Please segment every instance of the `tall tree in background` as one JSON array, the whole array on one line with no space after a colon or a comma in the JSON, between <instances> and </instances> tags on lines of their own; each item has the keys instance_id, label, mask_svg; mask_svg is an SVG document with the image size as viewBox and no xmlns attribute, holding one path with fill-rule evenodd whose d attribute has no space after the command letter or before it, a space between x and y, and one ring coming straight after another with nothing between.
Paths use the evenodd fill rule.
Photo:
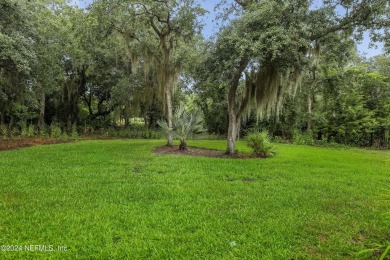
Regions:
<instances>
[{"instance_id":1,"label":"tall tree in background","mask_svg":"<svg viewBox=\"0 0 390 260\"><path fill-rule=\"evenodd\" d=\"M65 55L63 52L63 29L63 24L61 20L61 11L65 6L65 1L61 1L54 2L47 0L29 2L28 6L31 13L34 17L32 21L33 25L32 27L35 32L35 49L37 57L37 62L32 71L33 85L39 104L39 109L38 128L40 132L44 131L45 121L46 99L48 94L59 90L58 83L63 77L63 70L60 61L61 56Z\"/></svg>"},{"instance_id":2,"label":"tall tree in background","mask_svg":"<svg viewBox=\"0 0 390 260\"><path fill-rule=\"evenodd\" d=\"M140 68L147 77L150 72L154 72L160 99L163 105L169 127L172 128L173 96L181 65L179 60L176 58L177 52L181 45L190 42L200 28L197 20L197 16L202 15L205 11L195 4L193 0L173 0L159 1L155 0L135 1L127 0L129 1L114 1L106 5L105 1L95 2L96 5L101 7L101 11L105 11L113 28L123 36L127 43L131 59L133 74ZM168 145L172 145L172 134L167 134Z\"/></svg>"},{"instance_id":3,"label":"tall tree in background","mask_svg":"<svg viewBox=\"0 0 390 260\"><path fill-rule=\"evenodd\" d=\"M15 109L14 107L15 103L23 99L23 94L33 66L36 62L36 52L34 49L34 35L32 31L32 26L31 22L33 18L29 12L25 4L21 4L8 0L1 0L0 3L0 123L10 122Z\"/></svg>"}]
</instances>

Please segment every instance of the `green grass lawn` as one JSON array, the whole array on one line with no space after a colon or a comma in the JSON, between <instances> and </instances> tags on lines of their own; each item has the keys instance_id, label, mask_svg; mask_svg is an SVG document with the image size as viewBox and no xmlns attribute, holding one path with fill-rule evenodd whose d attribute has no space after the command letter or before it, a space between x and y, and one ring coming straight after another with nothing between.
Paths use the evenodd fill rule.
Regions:
<instances>
[{"instance_id":1,"label":"green grass lawn","mask_svg":"<svg viewBox=\"0 0 390 260\"><path fill-rule=\"evenodd\" d=\"M31 258L76 259L80 258L101 259L327 259L375 259L374 254L356 255L359 251L372 247L374 243L384 243L390 236L389 221L384 214L389 210L389 202L383 199L389 194L390 166L390 152L353 149L337 149L287 145L277 145L277 157L270 159L226 159L152 154L151 150L156 146L163 145L165 141L129 140L91 141L43 146L0 152L0 245L18 245L23 247L23 251L13 252L0 251L0 259L27 259ZM225 141L189 141L189 145L225 149ZM54 252L25 251L25 245L41 245L54 246ZM238 143L238 150L245 151L245 145ZM65 246L67 251L58 251L58 246Z\"/></svg>"}]
</instances>

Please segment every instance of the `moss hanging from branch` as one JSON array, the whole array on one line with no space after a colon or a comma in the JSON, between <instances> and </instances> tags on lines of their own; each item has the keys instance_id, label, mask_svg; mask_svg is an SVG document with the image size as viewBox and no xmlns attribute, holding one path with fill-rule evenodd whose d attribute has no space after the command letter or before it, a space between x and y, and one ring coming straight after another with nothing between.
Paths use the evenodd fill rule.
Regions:
<instances>
[{"instance_id":1,"label":"moss hanging from branch","mask_svg":"<svg viewBox=\"0 0 390 260\"><path fill-rule=\"evenodd\" d=\"M139 63L139 58L137 54L133 52L130 53L131 69L133 74L137 72L138 67Z\"/></svg>"},{"instance_id":2,"label":"moss hanging from branch","mask_svg":"<svg viewBox=\"0 0 390 260\"><path fill-rule=\"evenodd\" d=\"M271 65L261 66L257 71L251 71L250 73L246 73L245 86L245 94L242 99L240 110L240 115L243 115L248 118L253 108L255 108L256 115L260 119L266 116L268 117L272 114L279 116L282 107L283 95L286 92L295 93L302 80L302 76L301 72L295 69L291 69L286 72L281 72L277 70L275 66Z\"/></svg>"}]
</instances>

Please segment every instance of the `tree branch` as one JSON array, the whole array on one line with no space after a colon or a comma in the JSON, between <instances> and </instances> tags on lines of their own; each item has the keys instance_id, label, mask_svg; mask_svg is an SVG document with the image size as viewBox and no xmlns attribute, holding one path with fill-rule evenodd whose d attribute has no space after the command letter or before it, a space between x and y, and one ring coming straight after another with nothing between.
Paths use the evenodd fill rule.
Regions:
<instances>
[{"instance_id":1,"label":"tree branch","mask_svg":"<svg viewBox=\"0 0 390 260\"><path fill-rule=\"evenodd\" d=\"M154 22L154 18L153 17L149 17L151 18L149 19L152 27L153 29L160 38L162 36L162 32L161 31L156 25Z\"/></svg>"},{"instance_id":2,"label":"tree branch","mask_svg":"<svg viewBox=\"0 0 390 260\"><path fill-rule=\"evenodd\" d=\"M343 18L338 24L331 27L325 30L321 31L318 32L310 36L310 40L312 41L325 37L330 34L341 30L345 30L351 28L352 24L355 28L355 26L368 26L367 22L369 22L371 25L376 23L374 21L372 22L369 21L370 16L374 14L374 13L367 0L362 0L362 2L351 11L349 15Z\"/></svg>"}]
</instances>

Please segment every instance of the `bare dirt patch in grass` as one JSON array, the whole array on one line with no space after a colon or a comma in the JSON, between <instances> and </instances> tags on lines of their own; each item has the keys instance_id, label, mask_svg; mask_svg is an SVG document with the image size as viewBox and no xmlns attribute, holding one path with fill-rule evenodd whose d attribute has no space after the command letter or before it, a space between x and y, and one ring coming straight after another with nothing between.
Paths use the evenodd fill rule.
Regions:
<instances>
[{"instance_id":1,"label":"bare dirt patch in grass","mask_svg":"<svg viewBox=\"0 0 390 260\"><path fill-rule=\"evenodd\" d=\"M51 139L33 138L29 138L27 139L12 139L0 140L0 151L5 150L17 149L19 148L35 146L40 145L54 144L72 142L75 140L71 140Z\"/></svg>"},{"instance_id":2,"label":"bare dirt patch in grass","mask_svg":"<svg viewBox=\"0 0 390 260\"><path fill-rule=\"evenodd\" d=\"M221 151L209 149L200 148L192 147L188 147L187 150L179 150L179 146L159 146L154 149L153 152L159 154L171 154L175 155L196 156L210 157L217 158L227 158L240 159L257 158L257 157L251 154L247 153L240 153L232 155L228 155Z\"/></svg>"}]
</instances>

